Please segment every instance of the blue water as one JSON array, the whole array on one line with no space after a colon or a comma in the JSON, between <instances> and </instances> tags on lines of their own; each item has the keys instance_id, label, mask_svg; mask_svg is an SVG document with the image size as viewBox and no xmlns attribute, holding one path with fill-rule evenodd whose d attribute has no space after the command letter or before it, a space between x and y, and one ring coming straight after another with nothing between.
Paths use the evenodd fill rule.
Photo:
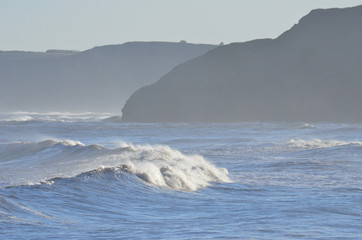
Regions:
<instances>
[{"instance_id":1,"label":"blue water","mask_svg":"<svg viewBox=\"0 0 362 240\"><path fill-rule=\"evenodd\" d=\"M151 124L107 122L102 120L106 115L82 114L77 115L56 113L49 114L17 113L0 116L0 239L362 239L362 124L304 123L155 123Z\"/></svg>"}]
</instances>

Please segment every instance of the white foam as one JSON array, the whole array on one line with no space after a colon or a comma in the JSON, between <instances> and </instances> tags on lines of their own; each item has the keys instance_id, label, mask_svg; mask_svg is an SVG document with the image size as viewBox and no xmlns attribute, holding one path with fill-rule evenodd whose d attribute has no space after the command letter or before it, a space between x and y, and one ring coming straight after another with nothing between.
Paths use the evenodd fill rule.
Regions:
<instances>
[{"instance_id":1,"label":"white foam","mask_svg":"<svg viewBox=\"0 0 362 240\"><path fill-rule=\"evenodd\" d=\"M26 116L11 116L8 118L3 121L10 122L28 122L36 120L33 117L25 115Z\"/></svg>"},{"instance_id":2,"label":"white foam","mask_svg":"<svg viewBox=\"0 0 362 240\"><path fill-rule=\"evenodd\" d=\"M65 145L74 146L78 146L76 145L81 146L85 146L82 142L78 141L70 140L66 139L68 140L64 140L57 143L61 143Z\"/></svg>"},{"instance_id":3,"label":"white foam","mask_svg":"<svg viewBox=\"0 0 362 240\"><path fill-rule=\"evenodd\" d=\"M229 182L228 173L227 169L217 167L199 155L186 155L167 146L158 146L142 145L136 146L124 143L121 148L130 149L126 154L126 159L124 155L109 157L121 157L124 162L123 167L127 168L128 171L135 174L145 181L151 184L163 187L167 187L178 190L193 191L203 187L207 187L212 182Z\"/></svg>"},{"instance_id":4,"label":"white foam","mask_svg":"<svg viewBox=\"0 0 362 240\"><path fill-rule=\"evenodd\" d=\"M312 129L316 127L312 124L308 123L304 123L300 125L296 128L303 129Z\"/></svg>"},{"instance_id":5,"label":"white foam","mask_svg":"<svg viewBox=\"0 0 362 240\"><path fill-rule=\"evenodd\" d=\"M357 145L361 145L362 147L362 142L358 141L351 141L331 140L324 140L316 139L312 140L292 139L291 139L289 143L290 144L294 147L303 148L327 148L346 145L352 144Z\"/></svg>"}]
</instances>

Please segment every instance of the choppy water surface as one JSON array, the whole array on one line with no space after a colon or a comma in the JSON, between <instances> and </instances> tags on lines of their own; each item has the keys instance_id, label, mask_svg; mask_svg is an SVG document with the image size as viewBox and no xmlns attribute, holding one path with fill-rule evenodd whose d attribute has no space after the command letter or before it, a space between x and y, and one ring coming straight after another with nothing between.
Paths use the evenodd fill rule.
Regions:
<instances>
[{"instance_id":1,"label":"choppy water surface","mask_svg":"<svg viewBox=\"0 0 362 240\"><path fill-rule=\"evenodd\" d=\"M0 115L0 239L7 239L230 239L362 239L362 124L304 123L238 123L226 124L204 123L161 123L147 124L104 121L107 115L85 114L61 114L14 113Z\"/></svg>"}]
</instances>

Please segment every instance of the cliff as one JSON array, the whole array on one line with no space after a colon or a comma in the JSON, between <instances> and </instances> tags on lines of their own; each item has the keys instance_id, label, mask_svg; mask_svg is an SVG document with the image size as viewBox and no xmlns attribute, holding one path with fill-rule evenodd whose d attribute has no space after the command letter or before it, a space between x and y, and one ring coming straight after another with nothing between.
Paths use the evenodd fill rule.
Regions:
<instances>
[{"instance_id":1,"label":"cliff","mask_svg":"<svg viewBox=\"0 0 362 240\"><path fill-rule=\"evenodd\" d=\"M177 66L154 84L141 88L130 97L123 109L123 121L153 122L158 121L202 121L223 122L246 121L307 121L362 122L362 112L360 108L362 101L362 5L353 8L337 9L322 9L314 10L300 20L298 24L275 39L264 39L221 46L201 56Z\"/></svg>"}]
</instances>

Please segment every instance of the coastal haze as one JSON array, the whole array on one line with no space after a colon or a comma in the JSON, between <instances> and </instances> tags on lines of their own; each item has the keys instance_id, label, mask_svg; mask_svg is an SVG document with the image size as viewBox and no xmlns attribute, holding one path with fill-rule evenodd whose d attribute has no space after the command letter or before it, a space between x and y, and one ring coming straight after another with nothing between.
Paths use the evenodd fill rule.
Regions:
<instances>
[{"instance_id":1,"label":"coastal haze","mask_svg":"<svg viewBox=\"0 0 362 240\"><path fill-rule=\"evenodd\" d=\"M217 46L201 44L155 42L129 42L129 43L96 47L82 52L70 51L51 50L44 52L30 52L6 51L0 52L0 112L24 111L29 112L73 112L78 113L87 112L120 114L120 110L129 96L139 88L155 82L165 73L169 71L178 64L203 54Z\"/></svg>"},{"instance_id":2,"label":"coastal haze","mask_svg":"<svg viewBox=\"0 0 362 240\"><path fill-rule=\"evenodd\" d=\"M229 1L227 5L218 1L172 2L161 0L151 2L119 1L108 1L102 4L98 1L56 2L37 0L38 5L25 1L1 1L0 27L3 31L0 56L0 112L93 112L120 115L123 110L125 121L261 121L296 121L328 121L329 116L350 115L358 102L355 96L359 86L350 78L359 74L351 61L358 65L358 43L359 33L358 24L332 16L328 19L318 14L328 22L321 23L315 18L312 23L299 24L288 33L278 36L298 22L301 17L314 8L342 7L356 5L359 1L311 1L295 2L280 0L271 2L263 1ZM336 90L343 85L340 96L352 95L351 101L344 99L330 101ZM349 117L329 120L348 121L358 121L359 113L355 112ZM146 89L135 92L141 88L156 82L161 78L159 82L148 89L155 89L148 98ZM310 92L309 88L321 88L326 80L333 88ZM322 108L329 110L324 116L310 118ZM269 37L274 41L241 43L247 41ZM342 71L349 72L347 79L348 84L341 84ZM325 64L318 69L312 65L324 57ZM225 45L199 59L191 60L208 52L221 44ZM333 115L334 106L347 109ZM195 64L208 58L205 62L187 69L186 65ZM116 40L128 43L106 45ZM343 69L335 75L336 65L340 65ZM205 44L188 44L183 40L201 43ZM350 47L349 39L357 39ZM341 44L348 48L340 52ZM179 80L165 80L170 76ZM352 51L352 56L348 57L348 51ZM137 5L147 7L147 11ZM130 102L124 107L127 98ZM163 42L154 42L157 38ZM329 28L337 23L336 28Z\"/></svg>"},{"instance_id":3,"label":"coastal haze","mask_svg":"<svg viewBox=\"0 0 362 240\"><path fill-rule=\"evenodd\" d=\"M58 1L48 0L20 1L0 0L0 168L0 238L12 240L27 239L274 239L360 239L362 235L362 112L360 108L362 101L362 1L227 0L170 1L166 0L101 0Z\"/></svg>"}]
</instances>

